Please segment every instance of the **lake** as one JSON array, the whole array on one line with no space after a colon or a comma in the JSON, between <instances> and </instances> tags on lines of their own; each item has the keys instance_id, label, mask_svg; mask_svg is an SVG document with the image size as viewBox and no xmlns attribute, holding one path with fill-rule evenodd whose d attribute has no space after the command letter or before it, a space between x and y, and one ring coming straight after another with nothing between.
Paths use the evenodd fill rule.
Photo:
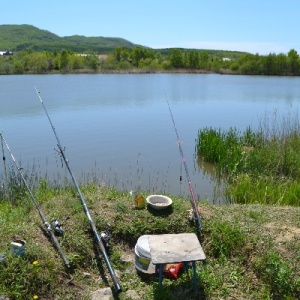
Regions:
<instances>
[{"instance_id":1,"label":"lake","mask_svg":"<svg viewBox=\"0 0 300 300\"><path fill-rule=\"evenodd\" d=\"M190 193L178 147L177 139L168 107L168 100L173 114L193 186L197 197L202 200L206 198L212 203L223 203L223 198L215 191L216 185L212 168L205 166L199 166L195 154L195 142L199 129L207 127L220 128L224 130L234 127L242 131L249 126L255 129L262 123L273 118L288 117L298 113L300 102L300 77L290 77L239 76L206 74L83 74L78 75L20 75L0 76L0 128L10 147L13 154L22 167L57 182L63 183L63 177L68 176L57 151L56 140L49 122L37 95L34 86L38 89L49 114L73 172L78 180L84 182L92 180L124 190L145 190L150 193L163 193L189 197ZM0 166L0 181L3 181L3 162ZM6 164L11 161L6 151Z\"/></svg>"}]
</instances>

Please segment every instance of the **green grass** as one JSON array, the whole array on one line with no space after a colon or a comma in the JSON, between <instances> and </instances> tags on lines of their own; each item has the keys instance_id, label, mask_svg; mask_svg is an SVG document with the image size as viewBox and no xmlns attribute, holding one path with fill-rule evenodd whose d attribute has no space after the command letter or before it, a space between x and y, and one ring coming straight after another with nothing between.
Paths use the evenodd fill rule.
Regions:
<instances>
[{"instance_id":1,"label":"green grass","mask_svg":"<svg viewBox=\"0 0 300 300\"><path fill-rule=\"evenodd\" d=\"M300 282L299 279L293 279L292 272L291 268L287 262L283 260L277 252L270 252L265 254L261 257L255 260L254 265L255 270L260 278L269 285L270 290L274 297L280 297L284 295L286 299L293 299L293 289L295 293L299 295Z\"/></svg>"},{"instance_id":2,"label":"green grass","mask_svg":"<svg viewBox=\"0 0 300 300\"><path fill-rule=\"evenodd\" d=\"M188 220L190 200L172 196L173 208L164 212L153 211L149 208L136 209L130 195L111 188L102 187L92 184L87 184L81 188L99 232L108 227L112 234L108 254L112 265L119 277L123 291L119 295L114 294L114 299L124 300L131 299L132 290L141 299L295 299L299 298L299 285L300 271L299 267L300 249L299 245L300 235L300 208L259 205L227 205L221 206L199 203L199 210L202 217L204 230L199 239L207 257L204 263L197 262L198 291L193 290L192 279L192 270L181 273L177 280L164 279L162 288L158 288L158 279L154 276L139 273L135 271L133 260L126 261L121 258L125 255L134 256L134 247L139 236L146 234L196 232L197 228L196 224ZM2 222L0 229L0 253L6 254L7 262L0 265L0 295L6 295L13 299L33 299L34 294L41 299L90 299L92 292L104 287L114 287L103 259L99 254L86 217L78 197L73 188L56 189L42 181L38 189L34 193L48 221L55 217L60 221L64 221L64 236L58 238L64 251L69 259L72 267L69 272L64 268L64 264L48 237L36 210L25 192L20 192L21 198L12 203L3 199L0 202L0 218ZM14 237L20 237L26 240L26 255L21 258L10 254L10 243Z\"/></svg>"},{"instance_id":3,"label":"green grass","mask_svg":"<svg viewBox=\"0 0 300 300\"><path fill-rule=\"evenodd\" d=\"M198 157L214 164L217 173L217 177L225 182L224 195L228 202L241 203L254 203L287 205L300 206L300 200L300 132L297 116L295 121L287 121L283 120L281 126L275 124L270 128L266 125L255 131L249 127L243 133L232 128L227 131L221 131L220 129L206 128L199 130L197 142L197 151Z\"/></svg>"}]
</instances>

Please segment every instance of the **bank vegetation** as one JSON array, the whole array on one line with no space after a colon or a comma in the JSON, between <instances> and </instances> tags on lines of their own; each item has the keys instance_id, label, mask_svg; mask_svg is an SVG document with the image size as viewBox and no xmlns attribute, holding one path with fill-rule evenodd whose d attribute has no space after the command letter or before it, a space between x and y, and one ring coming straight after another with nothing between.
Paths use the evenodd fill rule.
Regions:
<instances>
[{"instance_id":1,"label":"bank vegetation","mask_svg":"<svg viewBox=\"0 0 300 300\"><path fill-rule=\"evenodd\" d=\"M114 299L124 300L135 299L159 299L163 300L188 299L300 299L300 270L299 266L300 250L300 207L258 204L248 205L211 205L204 202L198 204L203 223L203 231L201 235L197 234L196 224L188 219L190 204L188 199L172 196L173 202L172 209L160 212L149 209L136 209L129 193L91 183L81 187L99 233L108 227L111 234L108 251L109 259L120 281L122 292L116 295L109 273L97 247L75 188L67 187L59 189L51 186L42 181L34 193L42 211L48 220L56 217L63 225L64 235L58 237L62 247L71 264L71 270L65 270L63 261L53 246L38 214L24 188L20 187L18 200L0 199L0 253L6 257L0 264L0 295L6 299L90 299L97 290L108 287L112 289ZM206 255L206 262L197 262L196 266L198 290L193 288L192 269L187 272L182 271L176 280L164 278L162 287L158 287L158 277L138 272L134 265L134 248L138 238L145 234L196 232ZM10 244L16 237L26 240L25 256L16 256L11 253Z\"/></svg>"},{"instance_id":2,"label":"bank vegetation","mask_svg":"<svg viewBox=\"0 0 300 300\"><path fill-rule=\"evenodd\" d=\"M300 60L299 55L296 50L292 49L286 54L281 53L279 54L271 53L268 55L262 55L228 51L204 50L180 49L160 49L156 50L139 46L128 48L130 47L118 46L110 53L106 54L84 53L80 53L69 50L55 51L33 51L31 48L13 53L12 55L0 56L0 74L34 74L57 73L125 73L170 72L210 73L249 75L267 75L290 76L300 76Z\"/></svg>"}]
</instances>

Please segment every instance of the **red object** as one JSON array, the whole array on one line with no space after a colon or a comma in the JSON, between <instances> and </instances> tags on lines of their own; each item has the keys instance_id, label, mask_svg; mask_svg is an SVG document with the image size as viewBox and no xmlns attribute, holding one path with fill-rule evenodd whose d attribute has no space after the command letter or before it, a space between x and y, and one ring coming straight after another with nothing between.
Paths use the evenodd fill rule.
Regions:
<instances>
[{"instance_id":1,"label":"red object","mask_svg":"<svg viewBox=\"0 0 300 300\"><path fill-rule=\"evenodd\" d=\"M163 276L166 278L173 279L177 279L180 271L183 265L183 262L179 262L181 263L165 264L163 267Z\"/></svg>"}]
</instances>

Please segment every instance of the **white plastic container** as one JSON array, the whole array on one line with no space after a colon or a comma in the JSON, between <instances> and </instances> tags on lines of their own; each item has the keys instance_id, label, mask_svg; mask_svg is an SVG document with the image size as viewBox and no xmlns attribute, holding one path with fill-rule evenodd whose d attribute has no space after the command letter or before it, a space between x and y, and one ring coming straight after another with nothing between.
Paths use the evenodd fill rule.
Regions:
<instances>
[{"instance_id":1,"label":"white plastic container","mask_svg":"<svg viewBox=\"0 0 300 300\"><path fill-rule=\"evenodd\" d=\"M136 245L135 246L135 266L139 271L150 274L154 274L155 272L155 267L152 263L151 258L150 248L149 246L148 235L142 235L138 240Z\"/></svg>"},{"instance_id":2,"label":"white plastic container","mask_svg":"<svg viewBox=\"0 0 300 300\"><path fill-rule=\"evenodd\" d=\"M173 202L172 199L166 196L162 195L151 195L146 198L146 201L150 207L151 207L156 210L162 210L167 208L172 205Z\"/></svg>"}]
</instances>

